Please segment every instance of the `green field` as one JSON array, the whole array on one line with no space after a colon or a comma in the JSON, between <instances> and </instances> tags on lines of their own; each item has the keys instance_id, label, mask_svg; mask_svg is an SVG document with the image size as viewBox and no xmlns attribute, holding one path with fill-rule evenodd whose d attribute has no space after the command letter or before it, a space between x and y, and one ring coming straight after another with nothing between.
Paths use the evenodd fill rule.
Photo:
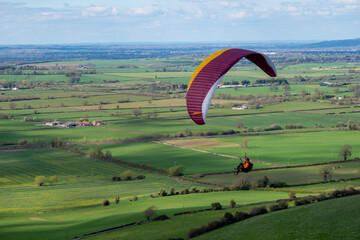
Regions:
<instances>
[{"instance_id":1,"label":"green field","mask_svg":"<svg viewBox=\"0 0 360 240\"><path fill-rule=\"evenodd\" d=\"M270 183L277 182L283 182L289 185L306 184L317 183L322 181L318 171L325 167L332 169L332 180L337 181L341 179L358 178L360 177L360 162L351 162L347 163L323 165L307 167L266 170L254 171L248 174L241 173L235 177L233 174L208 175L199 179L200 181L220 184L231 185L239 179L245 179L254 184L265 175L270 181ZM343 188L349 185L360 186L359 180L355 180L354 182L349 181L342 183L330 183L317 185L312 185L297 187L294 189L318 190L326 190L330 189ZM290 190L295 188L293 187L289 187Z\"/></svg>"},{"instance_id":2,"label":"green field","mask_svg":"<svg viewBox=\"0 0 360 240\"><path fill-rule=\"evenodd\" d=\"M348 144L352 146L352 157L360 157L360 147L357 140L360 134L356 131L331 131L329 132L319 132L307 133L285 134L270 135L256 136L245 136L249 140L248 147L249 148L243 149L238 146L230 147L215 147L209 148L203 147L201 149L217 153L235 156L243 156L245 151L251 159L258 160L285 166L326 162L339 160L338 155L339 150L343 145ZM226 138L218 138L217 141L229 142L230 143L240 144L245 137L228 137Z\"/></svg>"},{"instance_id":3,"label":"green field","mask_svg":"<svg viewBox=\"0 0 360 240\"><path fill-rule=\"evenodd\" d=\"M167 169L176 165L183 165L186 167L185 174L205 173L212 172L216 170L223 171L231 170L237 164L237 160L211 154L194 151L175 147L153 142L147 142L143 143L134 143L100 145L103 149L103 151L108 151L112 152L112 156L121 160L143 164L151 165L156 168L161 167ZM90 149L97 146L82 146L79 148L86 152Z\"/></svg>"},{"instance_id":4,"label":"green field","mask_svg":"<svg viewBox=\"0 0 360 240\"><path fill-rule=\"evenodd\" d=\"M200 240L217 239L335 239L357 239L360 234L359 223L360 225L360 195L338 199L330 200L298 207L251 218L222 228L195 238Z\"/></svg>"},{"instance_id":5,"label":"green field","mask_svg":"<svg viewBox=\"0 0 360 240\"><path fill-rule=\"evenodd\" d=\"M5 152L0 152L0 183L1 195L6 197L0 197L1 213L20 212L56 211L88 207L93 206L98 206L104 199L108 199L113 202L118 195L123 202L134 196L143 197L148 197L149 194L158 192L162 188L167 188L174 187L179 191L184 188L193 186L197 187L201 185L176 180L166 176L140 170L132 169L138 174L143 174L147 178L143 180L126 181L114 182L110 180L112 176L120 176L123 171L130 169L123 166L77 155L65 151L52 149L36 149L32 150L25 150ZM47 184L43 187L36 187L35 182L35 176L44 176L48 177L56 175L59 181L54 185Z\"/></svg>"},{"instance_id":6,"label":"green field","mask_svg":"<svg viewBox=\"0 0 360 240\"><path fill-rule=\"evenodd\" d=\"M5 236L9 239L22 239L30 237L38 239L49 239L49 235L53 239L66 239L67 236L72 237L95 231L117 226L137 221L144 220L143 211L150 206L156 206L158 214L165 214L172 216L173 213L192 210L209 208L212 202L219 202L224 206L229 206L230 200L233 199L239 204L244 204L255 203L259 201L273 201L278 199L287 197L288 193L257 191L239 191L235 192L227 192L205 193L183 195L170 197L154 198L155 199L148 198L133 202L126 201L122 202L117 205L111 205L107 207L96 207L94 208L62 212L46 213L32 213L25 214L21 213L15 214L1 214L0 225L1 230L0 237ZM208 221L206 217L201 222Z\"/></svg>"},{"instance_id":7,"label":"green field","mask_svg":"<svg viewBox=\"0 0 360 240\"><path fill-rule=\"evenodd\" d=\"M208 124L221 125L225 125L231 127L235 127L237 123L242 123L245 127L249 127L253 128L256 127L263 128L268 127L273 124L279 124L284 129L286 124L302 124L306 128L314 128L315 124L320 124L325 127L335 126L336 123L341 122L345 123L350 120L354 121L354 119L349 117L343 116L320 115L310 114L305 114L301 112L285 112L283 113L272 113L252 115L247 115L243 114L238 116L231 116L223 118L219 117L215 118L209 118L207 121ZM360 118L355 120L360 121Z\"/></svg>"}]
</instances>

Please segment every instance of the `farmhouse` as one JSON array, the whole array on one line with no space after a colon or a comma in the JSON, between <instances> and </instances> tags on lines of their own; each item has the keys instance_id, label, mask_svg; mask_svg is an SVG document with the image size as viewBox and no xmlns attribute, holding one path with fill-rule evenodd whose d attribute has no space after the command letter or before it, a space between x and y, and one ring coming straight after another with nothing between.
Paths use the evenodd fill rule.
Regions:
<instances>
[{"instance_id":1,"label":"farmhouse","mask_svg":"<svg viewBox=\"0 0 360 240\"><path fill-rule=\"evenodd\" d=\"M84 122L81 122L83 126L93 126L93 124L92 123L87 121L82 121Z\"/></svg>"},{"instance_id":2,"label":"farmhouse","mask_svg":"<svg viewBox=\"0 0 360 240\"><path fill-rule=\"evenodd\" d=\"M94 125L92 126L98 126L103 124L102 120L94 120L92 124Z\"/></svg>"},{"instance_id":3,"label":"farmhouse","mask_svg":"<svg viewBox=\"0 0 360 240\"><path fill-rule=\"evenodd\" d=\"M77 126L75 123L71 122L66 122L68 123L64 123L59 126L63 127L68 128L73 128Z\"/></svg>"},{"instance_id":4,"label":"farmhouse","mask_svg":"<svg viewBox=\"0 0 360 240\"><path fill-rule=\"evenodd\" d=\"M46 122L45 125L48 126L59 126L63 123L56 121L52 121L54 122Z\"/></svg>"}]
</instances>

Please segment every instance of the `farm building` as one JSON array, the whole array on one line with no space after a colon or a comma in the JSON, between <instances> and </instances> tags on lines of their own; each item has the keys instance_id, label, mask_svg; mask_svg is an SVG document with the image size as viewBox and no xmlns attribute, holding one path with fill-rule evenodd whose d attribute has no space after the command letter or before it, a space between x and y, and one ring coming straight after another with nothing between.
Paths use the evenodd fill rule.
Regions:
<instances>
[{"instance_id":1,"label":"farm building","mask_svg":"<svg viewBox=\"0 0 360 240\"><path fill-rule=\"evenodd\" d=\"M92 124L95 126L98 126L103 124L102 120L94 120Z\"/></svg>"},{"instance_id":2,"label":"farm building","mask_svg":"<svg viewBox=\"0 0 360 240\"><path fill-rule=\"evenodd\" d=\"M78 121L73 123L76 124L76 127L90 126L94 126L93 125L91 122L85 121Z\"/></svg>"},{"instance_id":3,"label":"farm building","mask_svg":"<svg viewBox=\"0 0 360 240\"><path fill-rule=\"evenodd\" d=\"M77 126L75 123L71 122L66 122L68 123L64 123L59 126L63 127L68 128L73 128Z\"/></svg>"},{"instance_id":4,"label":"farm building","mask_svg":"<svg viewBox=\"0 0 360 240\"><path fill-rule=\"evenodd\" d=\"M59 126L63 123L56 121L52 121L54 122L46 122L45 125L48 126Z\"/></svg>"},{"instance_id":5,"label":"farm building","mask_svg":"<svg viewBox=\"0 0 360 240\"><path fill-rule=\"evenodd\" d=\"M318 84L320 85L318 86L331 86L334 84L330 82L322 82Z\"/></svg>"},{"instance_id":6,"label":"farm building","mask_svg":"<svg viewBox=\"0 0 360 240\"><path fill-rule=\"evenodd\" d=\"M250 106L247 104L245 104L240 107L234 107L231 109L236 110L240 110L249 109Z\"/></svg>"}]
</instances>

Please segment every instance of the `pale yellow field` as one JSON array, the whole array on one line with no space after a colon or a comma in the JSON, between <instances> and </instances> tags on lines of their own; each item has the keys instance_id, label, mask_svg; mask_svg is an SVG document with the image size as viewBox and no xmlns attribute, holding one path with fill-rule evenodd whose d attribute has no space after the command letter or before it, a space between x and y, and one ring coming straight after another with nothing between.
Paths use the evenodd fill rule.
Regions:
<instances>
[{"instance_id":1,"label":"pale yellow field","mask_svg":"<svg viewBox=\"0 0 360 240\"><path fill-rule=\"evenodd\" d=\"M167 143L173 145L180 146L188 148L198 148L217 147L240 147L240 145L235 143L227 142L220 141L216 139L204 138L202 139L196 139L178 140L164 141L164 143Z\"/></svg>"}]
</instances>

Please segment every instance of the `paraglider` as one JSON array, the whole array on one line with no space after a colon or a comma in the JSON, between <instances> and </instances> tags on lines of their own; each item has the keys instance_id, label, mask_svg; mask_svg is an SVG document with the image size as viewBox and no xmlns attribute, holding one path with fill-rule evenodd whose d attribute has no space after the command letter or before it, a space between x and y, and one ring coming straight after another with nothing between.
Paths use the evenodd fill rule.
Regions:
<instances>
[{"instance_id":1,"label":"paraglider","mask_svg":"<svg viewBox=\"0 0 360 240\"><path fill-rule=\"evenodd\" d=\"M253 167L253 165L250 161L250 160L246 155L245 153L245 161L244 163L240 162L240 164L234 169L237 170L235 174L233 175L238 175L239 171L247 173L251 171Z\"/></svg>"},{"instance_id":2,"label":"paraglider","mask_svg":"<svg viewBox=\"0 0 360 240\"><path fill-rule=\"evenodd\" d=\"M276 70L270 59L266 55L252 51L243 49L230 48L218 51L212 54L201 63L194 72L188 85L187 92L187 109L190 116L195 123L199 125L205 124L208 109L210 102L215 90L223 77L231 68L235 64L244 57L252 62L262 69L267 74L271 77L276 77Z\"/></svg>"}]
</instances>

